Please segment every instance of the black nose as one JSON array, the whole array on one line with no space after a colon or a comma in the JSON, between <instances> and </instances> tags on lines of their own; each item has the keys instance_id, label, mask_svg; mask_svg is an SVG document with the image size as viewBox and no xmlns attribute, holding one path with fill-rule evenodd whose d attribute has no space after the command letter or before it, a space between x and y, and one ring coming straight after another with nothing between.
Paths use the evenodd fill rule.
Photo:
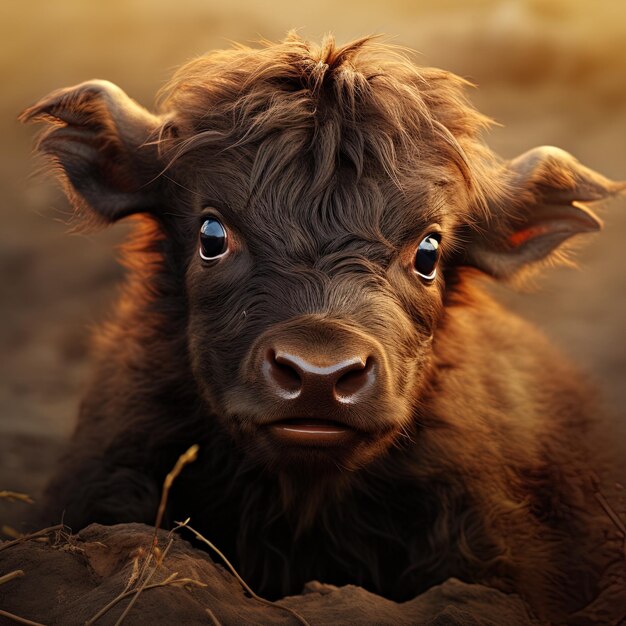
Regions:
<instances>
[{"instance_id":1,"label":"black nose","mask_svg":"<svg viewBox=\"0 0 626 626\"><path fill-rule=\"evenodd\" d=\"M329 359L323 354L305 355L292 350L288 351L277 346L267 349L262 367L266 381L275 394L285 400L306 396L312 400L316 399L340 403L353 403L360 399L375 383L376 371L375 360L372 355L344 355L340 358Z\"/></svg>"}]
</instances>

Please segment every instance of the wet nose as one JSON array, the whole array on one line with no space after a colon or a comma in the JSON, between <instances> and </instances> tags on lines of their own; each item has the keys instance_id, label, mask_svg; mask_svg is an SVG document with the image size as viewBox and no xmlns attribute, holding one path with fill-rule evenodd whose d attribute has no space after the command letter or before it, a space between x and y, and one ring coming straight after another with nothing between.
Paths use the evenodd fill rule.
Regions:
<instances>
[{"instance_id":1,"label":"wet nose","mask_svg":"<svg viewBox=\"0 0 626 626\"><path fill-rule=\"evenodd\" d=\"M373 355L353 355L329 362L322 358L314 359L276 346L267 350L262 367L267 383L276 395L283 399L294 399L301 396L339 403L354 403L363 396L366 391L374 385L376 374L376 364Z\"/></svg>"}]
</instances>

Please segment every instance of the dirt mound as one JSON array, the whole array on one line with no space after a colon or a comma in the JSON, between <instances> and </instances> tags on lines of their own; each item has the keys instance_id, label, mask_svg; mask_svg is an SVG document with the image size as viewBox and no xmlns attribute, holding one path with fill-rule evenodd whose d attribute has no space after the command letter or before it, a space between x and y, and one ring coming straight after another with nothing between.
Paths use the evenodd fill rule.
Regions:
<instances>
[{"instance_id":1,"label":"dirt mound","mask_svg":"<svg viewBox=\"0 0 626 626\"><path fill-rule=\"evenodd\" d=\"M159 549L150 553L154 530L139 523L113 526L91 525L77 535L51 533L45 544L34 540L10 545L0 543L0 571L4 573L20 570L24 573L0 585L0 609L44 624L82 625L87 623L100 625L115 624L134 600L124 619L125 625L192 624L367 624L490 625L527 626L537 623L519 598L483 586L467 584L451 579L409 602L397 604L354 586L339 588L314 582L308 583L301 595L284 598L276 603L264 602L247 594L232 574L178 536L159 532Z\"/></svg>"}]
</instances>

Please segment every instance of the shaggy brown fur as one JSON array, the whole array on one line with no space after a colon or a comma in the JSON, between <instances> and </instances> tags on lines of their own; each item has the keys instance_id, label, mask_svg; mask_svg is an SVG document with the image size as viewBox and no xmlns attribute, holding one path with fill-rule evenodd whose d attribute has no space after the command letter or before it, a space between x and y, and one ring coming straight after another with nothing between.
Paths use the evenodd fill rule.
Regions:
<instances>
[{"instance_id":1,"label":"shaggy brown fur","mask_svg":"<svg viewBox=\"0 0 626 626\"><path fill-rule=\"evenodd\" d=\"M598 593L600 528L588 487L587 439L593 426L594 400L583 381L534 329L487 298L477 277L513 278L556 254L559 245L574 234L598 229L597 218L579 202L599 200L622 189L555 148L538 148L508 163L496 158L479 136L488 121L466 101L464 81L442 70L417 68L402 51L365 38L339 48L328 37L319 48L291 35L282 43L210 53L182 67L161 95L159 114L148 113L109 82L93 81L52 94L22 114L24 120L43 119L52 123L39 145L58 165L76 207L106 223L134 213L138 228L124 251L130 274L113 318L96 333L96 369L67 458L48 489L46 515L79 528L91 522L153 521L161 482L179 454L194 442L201 444L201 457L175 484L169 506L169 520L188 518L226 552L257 592L274 597L299 592L307 580L358 584L396 600L406 599L452 576L520 592L540 615L557 618L588 603ZM345 420L362 432L357 445L332 452L280 445L266 434L266 423L287 415L259 377L258 357L270 337L294 336L313 353L350 349L357 337L375 350L380 368L376 395L345 410ZM218 215L229 230L232 251L218 262L204 263L198 256L198 231L206 215ZM440 232L442 253L435 281L424 281L412 270L416 246L428 232Z\"/></svg>"}]
</instances>

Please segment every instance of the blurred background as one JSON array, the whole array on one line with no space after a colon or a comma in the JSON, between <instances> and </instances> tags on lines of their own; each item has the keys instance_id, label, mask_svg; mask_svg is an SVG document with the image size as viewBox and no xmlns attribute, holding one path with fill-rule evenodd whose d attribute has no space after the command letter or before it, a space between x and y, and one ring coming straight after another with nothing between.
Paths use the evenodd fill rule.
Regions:
<instances>
[{"instance_id":1,"label":"blurred background","mask_svg":"<svg viewBox=\"0 0 626 626\"><path fill-rule=\"evenodd\" d=\"M621 0L388 0L372 2L318 0L314 3L247 0L91 0L31 0L25 3L3 2L0 11L0 138L0 315L0 489L24 490L36 496L71 428L89 366L89 333L111 307L122 272L115 261L115 248L127 230L123 224L91 236L67 234L68 205L52 179L33 175L38 166L31 156L34 128L20 126L15 120L20 110L54 89L94 78L108 78L145 106L151 107L156 93L179 64L210 49L228 47L232 40L251 43L261 38L281 39L289 29L296 28L307 38L318 40L325 32L334 32L340 43L368 33L385 33L390 41L418 50L418 63L449 69L478 84L471 97L479 109L500 123L486 138L503 157L512 157L536 145L553 144L570 151L585 164L615 179L626 179L626 4ZM619 199L601 211L607 227L601 235L588 237L578 256L580 269L562 268L546 272L531 293L517 294L506 288L494 288L510 306L540 326L601 388L605 402L626 425L626 254L626 202ZM22 505L0 506L0 524L15 517Z\"/></svg>"}]
</instances>

